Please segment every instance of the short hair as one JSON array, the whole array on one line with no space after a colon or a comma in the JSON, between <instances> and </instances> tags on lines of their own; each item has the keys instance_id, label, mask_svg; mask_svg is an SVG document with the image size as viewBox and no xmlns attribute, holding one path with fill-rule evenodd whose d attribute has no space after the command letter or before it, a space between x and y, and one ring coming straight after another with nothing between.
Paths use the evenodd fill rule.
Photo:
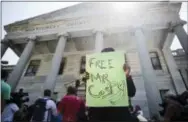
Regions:
<instances>
[{"instance_id":1,"label":"short hair","mask_svg":"<svg viewBox=\"0 0 188 122\"><path fill-rule=\"evenodd\" d=\"M8 76L8 72L4 70L1 69L1 79L6 80Z\"/></svg>"},{"instance_id":2,"label":"short hair","mask_svg":"<svg viewBox=\"0 0 188 122\"><path fill-rule=\"evenodd\" d=\"M107 47L109 48L105 48L100 52L114 52L115 50L111 47Z\"/></svg>"},{"instance_id":3,"label":"short hair","mask_svg":"<svg viewBox=\"0 0 188 122\"><path fill-rule=\"evenodd\" d=\"M129 65L125 63L123 66L124 71L125 70L127 69L131 70L130 66Z\"/></svg>"},{"instance_id":4,"label":"short hair","mask_svg":"<svg viewBox=\"0 0 188 122\"><path fill-rule=\"evenodd\" d=\"M25 89L21 88L20 87L19 92L23 92L23 90Z\"/></svg>"},{"instance_id":5,"label":"short hair","mask_svg":"<svg viewBox=\"0 0 188 122\"><path fill-rule=\"evenodd\" d=\"M44 96L49 96L50 98L51 94L51 90L47 89L45 89L44 92Z\"/></svg>"},{"instance_id":6,"label":"short hair","mask_svg":"<svg viewBox=\"0 0 188 122\"><path fill-rule=\"evenodd\" d=\"M67 90L67 94L70 94L68 95L72 94L76 95L77 90L76 89L75 87L71 86L69 86Z\"/></svg>"}]
</instances>

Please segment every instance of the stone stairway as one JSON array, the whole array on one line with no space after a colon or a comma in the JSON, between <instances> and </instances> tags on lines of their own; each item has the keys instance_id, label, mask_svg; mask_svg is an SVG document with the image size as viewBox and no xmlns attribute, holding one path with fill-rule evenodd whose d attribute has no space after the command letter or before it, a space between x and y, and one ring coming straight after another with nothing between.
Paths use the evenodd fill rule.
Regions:
<instances>
[{"instance_id":1,"label":"stone stairway","mask_svg":"<svg viewBox=\"0 0 188 122\"><path fill-rule=\"evenodd\" d=\"M84 83L80 84L80 85L77 90L78 90L77 93L78 96L85 100L86 96L86 92L85 83Z\"/></svg>"}]
</instances>

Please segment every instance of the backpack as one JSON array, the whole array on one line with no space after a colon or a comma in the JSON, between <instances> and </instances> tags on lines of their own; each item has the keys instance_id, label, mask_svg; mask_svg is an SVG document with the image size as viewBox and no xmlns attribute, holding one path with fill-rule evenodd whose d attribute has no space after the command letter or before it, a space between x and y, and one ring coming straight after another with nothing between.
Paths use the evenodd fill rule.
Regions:
<instances>
[{"instance_id":1,"label":"backpack","mask_svg":"<svg viewBox=\"0 0 188 122\"><path fill-rule=\"evenodd\" d=\"M35 102L34 109L32 117L32 121L42 122L44 119L45 113L47 109L46 108L46 104L48 99L42 99L44 98L40 99L39 99Z\"/></svg>"}]
</instances>

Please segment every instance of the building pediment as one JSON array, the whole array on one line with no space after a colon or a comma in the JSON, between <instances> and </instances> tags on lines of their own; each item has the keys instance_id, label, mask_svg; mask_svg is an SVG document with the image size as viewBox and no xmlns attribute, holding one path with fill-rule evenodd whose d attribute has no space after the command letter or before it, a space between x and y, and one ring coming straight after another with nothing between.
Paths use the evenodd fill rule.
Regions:
<instances>
[{"instance_id":1,"label":"building pediment","mask_svg":"<svg viewBox=\"0 0 188 122\"><path fill-rule=\"evenodd\" d=\"M52 33L56 33L62 30L79 30L80 28L85 29L91 28L95 28L99 26L107 29L111 27L115 28L112 31L117 27L131 27L132 25L137 26L137 24L145 24L148 28L152 28L152 26L160 27L161 26L166 26L168 22L177 18L178 12L181 6L181 3L168 4L168 2L159 3L152 3L137 3L131 8L126 8L121 12L117 12L115 8L113 3L83 3L69 7L65 8L52 12L35 17L31 18L11 24L4 27L10 37L12 36L16 36L20 38L25 34L31 34L29 33L36 34L41 33L49 31ZM131 10L128 9L133 9Z\"/></svg>"}]
</instances>

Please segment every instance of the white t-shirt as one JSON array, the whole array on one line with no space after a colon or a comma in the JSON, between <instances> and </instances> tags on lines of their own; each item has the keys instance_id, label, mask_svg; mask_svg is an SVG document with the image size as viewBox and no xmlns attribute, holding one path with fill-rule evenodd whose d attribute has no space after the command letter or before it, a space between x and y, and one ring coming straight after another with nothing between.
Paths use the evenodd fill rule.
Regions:
<instances>
[{"instance_id":1,"label":"white t-shirt","mask_svg":"<svg viewBox=\"0 0 188 122\"><path fill-rule=\"evenodd\" d=\"M19 109L19 108L15 103L11 103L7 105L6 105L1 116L1 121L4 122L8 122L6 121L11 122L13 121L13 119L14 113L18 111Z\"/></svg>"},{"instance_id":2,"label":"white t-shirt","mask_svg":"<svg viewBox=\"0 0 188 122\"><path fill-rule=\"evenodd\" d=\"M53 116L57 116L57 108L55 102L49 99L48 97L44 97L44 99L48 99L50 100L47 100L46 105L46 109L51 111L51 112ZM42 121L47 121L47 117L51 117L47 115L49 114L48 111L45 112L44 120ZM51 118L48 118L48 120L51 120Z\"/></svg>"}]
</instances>

